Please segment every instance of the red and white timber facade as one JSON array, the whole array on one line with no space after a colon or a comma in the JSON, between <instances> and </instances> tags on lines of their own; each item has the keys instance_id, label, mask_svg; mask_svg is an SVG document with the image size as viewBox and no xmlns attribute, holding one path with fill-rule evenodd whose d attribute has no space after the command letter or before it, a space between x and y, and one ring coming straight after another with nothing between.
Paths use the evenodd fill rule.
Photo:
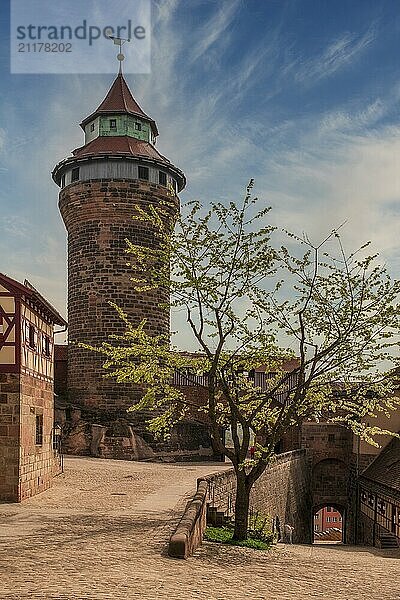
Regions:
<instances>
[{"instance_id":1,"label":"red and white timber facade","mask_svg":"<svg viewBox=\"0 0 400 600\"><path fill-rule=\"evenodd\" d=\"M62 317L39 293L27 280L22 284L0 273L0 501L14 501L18 502L50 487L53 476L59 471L60 465L58 453L54 448L54 325L66 327L67 323Z\"/></svg>"}]
</instances>

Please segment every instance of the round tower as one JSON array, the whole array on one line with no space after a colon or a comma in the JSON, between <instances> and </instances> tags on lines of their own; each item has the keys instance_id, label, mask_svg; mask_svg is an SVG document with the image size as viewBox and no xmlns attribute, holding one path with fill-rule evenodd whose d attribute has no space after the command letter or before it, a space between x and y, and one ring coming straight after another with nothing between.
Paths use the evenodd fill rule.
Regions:
<instances>
[{"instance_id":1,"label":"round tower","mask_svg":"<svg viewBox=\"0 0 400 600\"><path fill-rule=\"evenodd\" d=\"M52 174L55 182L61 189L59 195L59 208L68 233L68 315L69 327L68 380L69 398L72 403L93 411L93 419L98 421L98 411L115 418L138 399L132 386L118 384L103 378L102 356L74 345L79 342L97 346L112 334L123 334L124 325L108 302L113 301L125 311L134 325L146 318L148 332L169 334L169 313L159 305L168 299L166 292L158 291L138 294L133 288L131 268L127 266L126 239L150 247L158 242L148 224L132 219L136 204L143 208L162 203L169 216L171 231L179 209L178 193L184 188L186 181L183 173L156 150L155 143L158 132L156 124L140 107L133 97L122 74L119 73L101 105L80 123L85 135L85 144L72 152L72 156L57 164Z\"/></svg>"}]
</instances>

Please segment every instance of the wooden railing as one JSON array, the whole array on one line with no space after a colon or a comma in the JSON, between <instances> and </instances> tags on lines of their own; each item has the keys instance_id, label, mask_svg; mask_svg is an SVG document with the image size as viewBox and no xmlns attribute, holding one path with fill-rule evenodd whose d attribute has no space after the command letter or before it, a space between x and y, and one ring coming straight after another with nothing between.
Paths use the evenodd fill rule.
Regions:
<instances>
[{"instance_id":1,"label":"wooden railing","mask_svg":"<svg viewBox=\"0 0 400 600\"><path fill-rule=\"evenodd\" d=\"M208 387L208 378L207 374L200 375L182 372L183 371L176 371L173 378L173 384L182 387L188 386L190 387L197 386ZM249 376L249 379L253 381L255 386L264 392L271 388L274 383L275 373L256 372ZM285 383L279 391L275 393L275 396L278 401L282 403L286 400L289 392L294 389L296 384L298 375L296 372L290 375Z\"/></svg>"}]
</instances>

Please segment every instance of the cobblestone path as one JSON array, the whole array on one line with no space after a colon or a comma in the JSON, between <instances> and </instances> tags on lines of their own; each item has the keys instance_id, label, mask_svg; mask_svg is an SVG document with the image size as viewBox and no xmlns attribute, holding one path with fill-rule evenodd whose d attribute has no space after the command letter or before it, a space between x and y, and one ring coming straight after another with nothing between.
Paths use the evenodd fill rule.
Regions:
<instances>
[{"instance_id":1,"label":"cobblestone path","mask_svg":"<svg viewBox=\"0 0 400 600\"><path fill-rule=\"evenodd\" d=\"M400 600L400 551L382 551L341 546L280 546L268 553L205 543L188 561L173 560L165 556L165 544L189 496L194 490L196 477L220 469L224 465L169 465L77 458L67 458L64 475L57 478L52 489L21 504L0 504L0 600L41 599L78 600L154 600L158 599L187 600L276 600L316 598L327 600Z\"/></svg>"}]
</instances>

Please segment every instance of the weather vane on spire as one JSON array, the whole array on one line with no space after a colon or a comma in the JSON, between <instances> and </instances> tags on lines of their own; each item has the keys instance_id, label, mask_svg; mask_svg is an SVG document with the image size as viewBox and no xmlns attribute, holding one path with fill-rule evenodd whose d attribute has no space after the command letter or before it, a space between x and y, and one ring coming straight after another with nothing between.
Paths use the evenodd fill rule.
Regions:
<instances>
[{"instance_id":1,"label":"weather vane on spire","mask_svg":"<svg viewBox=\"0 0 400 600\"><path fill-rule=\"evenodd\" d=\"M122 63L125 58L124 54L122 52L122 47L126 42L130 42L132 40L113 36L112 35L108 35L107 37L112 40L113 40L114 44L119 46L119 52L117 56L117 60L119 61L119 73L122 73Z\"/></svg>"}]
</instances>

